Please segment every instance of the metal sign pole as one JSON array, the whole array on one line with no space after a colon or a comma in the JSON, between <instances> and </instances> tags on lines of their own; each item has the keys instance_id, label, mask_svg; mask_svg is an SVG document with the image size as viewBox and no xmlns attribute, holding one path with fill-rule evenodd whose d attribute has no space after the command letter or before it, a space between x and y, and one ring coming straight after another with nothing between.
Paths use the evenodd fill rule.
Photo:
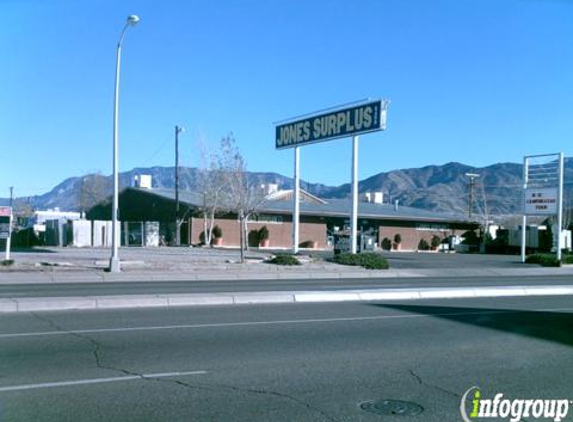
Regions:
<instances>
[{"instance_id":1,"label":"metal sign pole","mask_svg":"<svg viewBox=\"0 0 573 422\"><path fill-rule=\"evenodd\" d=\"M292 234L292 249L295 254L299 252L299 241L300 207L300 154L299 147L294 147L294 177L293 200L293 211Z\"/></svg>"},{"instance_id":2,"label":"metal sign pole","mask_svg":"<svg viewBox=\"0 0 573 422\"><path fill-rule=\"evenodd\" d=\"M352 136L352 164L351 187L352 202L351 219L350 252L353 254L357 253L357 227L358 205L358 140L359 140L358 136Z\"/></svg>"},{"instance_id":3,"label":"metal sign pole","mask_svg":"<svg viewBox=\"0 0 573 422\"><path fill-rule=\"evenodd\" d=\"M6 240L6 252L5 257L6 261L10 260L11 239L12 223L12 214L10 214L9 221L9 232L8 237Z\"/></svg>"},{"instance_id":4,"label":"metal sign pole","mask_svg":"<svg viewBox=\"0 0 573 422\"><path fill-rule=\"evenodd\" d=\"M559 179L557 211L557 260L561 261L562 257L562 251L563 247L562 242L562 232L563 210L563 196L564 174L564 154L559 152Z\"/></svg>"},{"instance_id":5,"label":"metal sign pole","mask_svg":"<svg viewBox=\"0 0 573 422\"><path fill-rule=\"evenodd\" d=\"M525 209L526 191L528 183L528 157L524 158L523 169L523 213L522 225L521 236L521 259L522 263L525 263L526 257L526 231L527 217Z\"/></svg>"}]
</instances>

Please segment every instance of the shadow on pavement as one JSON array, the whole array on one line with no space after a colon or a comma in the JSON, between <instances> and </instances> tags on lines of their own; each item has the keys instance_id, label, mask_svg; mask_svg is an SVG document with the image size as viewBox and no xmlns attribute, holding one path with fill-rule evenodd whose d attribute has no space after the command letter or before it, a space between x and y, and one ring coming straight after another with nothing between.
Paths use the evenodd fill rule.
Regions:
<instances>
[{"instance_id":1,"label":"shadow on pavement","mask_svg":"<svg viewBox=\"0 0 573 422\"><path fill-rule=\"evenodd\" d=\"M34 247L30 248L14 247L16 248L11 248L12 253L40 253L53 254L57 253L56 251L47 249L40 248L36 248Z\"/></svg>"},{"instance_id":2,"label":"shadow on pavement","mask_svg":"<svg viewBox=\"0 0 573 422\"><path fill-rule=\"evenodd\" d=\"M520 310L434 306L387 304L373 304L376 306L413 313L433 316L438 318L511 333L523 336L536 338L563 344L569 346L573 346L573 313L563 312L536 311Z\"/></svg>"}]
</instances>

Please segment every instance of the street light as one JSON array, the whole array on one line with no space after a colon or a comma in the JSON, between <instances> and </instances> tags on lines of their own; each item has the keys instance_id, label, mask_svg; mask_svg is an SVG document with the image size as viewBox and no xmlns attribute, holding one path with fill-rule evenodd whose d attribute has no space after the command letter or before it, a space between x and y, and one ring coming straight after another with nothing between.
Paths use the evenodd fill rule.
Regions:
<instances>
[{"instance_id":1,"label":"street light","mask_svg":"<svg viewBox=\"0 0 573 422\"><path fill-rule=\"evenodd\" d=\"M469 219L473 218L472 217L473 201L473 191L475 184L475 178L477 178L481 176L479 174L471 173L465 173L465 176L469 177Z\"/></svg>"},{"instance_id":2,"label":"street light","mask_svg":"<svg viewBox=\"0 0 573 422\"><path fill-rule=\"evenodd\" d=\"M117 46L115 87L114 100L113 135L113 190L112 213L112 252L110 260L109 271L114 272L120 272L120 261L118 255L119 236L120 234L117 227L118 223L118 193L119 189L118 170L118 117L119 95L120 68L122 43L125 34L128 27L136 25L140 20L137 15L130 15L127 19L124 27L120 35Z\"/></svg>"}]
</instances>

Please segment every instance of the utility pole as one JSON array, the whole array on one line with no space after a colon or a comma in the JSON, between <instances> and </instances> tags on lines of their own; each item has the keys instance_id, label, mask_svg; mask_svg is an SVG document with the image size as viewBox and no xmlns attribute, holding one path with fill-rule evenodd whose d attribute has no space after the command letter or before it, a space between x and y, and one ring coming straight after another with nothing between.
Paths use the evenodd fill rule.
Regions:
<instances>
[{"instance_id":1,"label":"utility pole","mask_svg":"<svg viewBox=\"0 0 573 422\"><path fill-rule=\"evenodd\" d=\"M179 134L184 131L184 128L176 125L175 128L175 245L180 247L181 241L180 236L179 217L180 219L179 192Z\"/></svg>"},{"instance_id":2,"label":"utility pole","mask_svg":"<svg viewBox=\"0 0 573 422\"><path fill-rule=\"evenodd\" d=\"M12 207L13 207L13 192L14 188L12 185L10 188L9 186L10 192L10 201L9 206Z\"/></svg>"},{"instance_id":3,"label":"utility pole","mask_svg":"<svg viewBox=\"0 0 573 422\"><path fill-rule=\"evenodd\" d=\"M475 185L475 178L479 177L480 175L479 174L471 173L466 173L465 175L470 178L469 179L469 206L468 215L470 220L472 218L473 200L473 193Z\"/></svg>"}]
</instances>

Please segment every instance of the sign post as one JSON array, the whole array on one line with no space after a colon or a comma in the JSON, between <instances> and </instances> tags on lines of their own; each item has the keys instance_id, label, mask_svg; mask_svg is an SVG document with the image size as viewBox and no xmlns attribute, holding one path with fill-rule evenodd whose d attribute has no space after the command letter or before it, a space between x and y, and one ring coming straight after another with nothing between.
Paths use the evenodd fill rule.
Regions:
<instances>
[{"instance_id":1,"label":"sign post","mask_svg":"<svg viewBox=\"0 0 573 422\"><path fill-rule=\"evenodd\" d=\"M12 215L12 207L8 206L0 206L0 239L6 239L6 245L5 260L9 260L10 258L11 239Z\"/></svg>"},{"instance_id":2,"label":"sign post","mask_svg":"<svg viewBox=\"0 0 573 422\"><path fill-rule=\"evenodd\" d=\"M527 242L526 230L527 216L555 216L557 229L556 238L556 257L560 261L562 257L563 182L564 176L564 153L557 153L555 154L549 154L529 156L524 158L524 168L523 172L524 184L524 207L521 238L521 256L522 262L525 262L526 256L526 240Z\"/></svg>"},{"instance_id":3,"label":"sign post","mask_svg":"<svg viewBox=\"0 0 573 422\"><path fill-rule=\"evenodd\" d=\"M298 252L300 208L300 189L299 146L346 137L352 137L352 153L351 172L352 184L351 235L351 252L356 254L357 234L358 199L358 134L386 130L386 112L389 101L385 100L376 100L372 101L362 101L349 106L341 106L286 121L277 125L275 129L275 143L276 149L295 148L293 210L292 236L293 244L293 252Z\"/></svg>"},{"instance_id":4,"label":"sign post","mask_svg":"<svg viewBox=\"0 0 573 422\"><path fill-rule=\"evenodd\" d=\"M352 204L350 242L350 252L353 254L357 253L357 230L358 208L358 136L352 136L352 167L351 188Z\"/></svg>"},{"instance_id":5,"label":"sign post","mask_svg":"<svg viewBox=\"0 0 573 422\"><path fill-rule=\"evenodd\" d=\"M295 254L299 252L299 232L300 210L300 152L299 147L295 147L294 152L294 175L293 210L292 233L292 247Z\"/></svg>"}]
</instances>

